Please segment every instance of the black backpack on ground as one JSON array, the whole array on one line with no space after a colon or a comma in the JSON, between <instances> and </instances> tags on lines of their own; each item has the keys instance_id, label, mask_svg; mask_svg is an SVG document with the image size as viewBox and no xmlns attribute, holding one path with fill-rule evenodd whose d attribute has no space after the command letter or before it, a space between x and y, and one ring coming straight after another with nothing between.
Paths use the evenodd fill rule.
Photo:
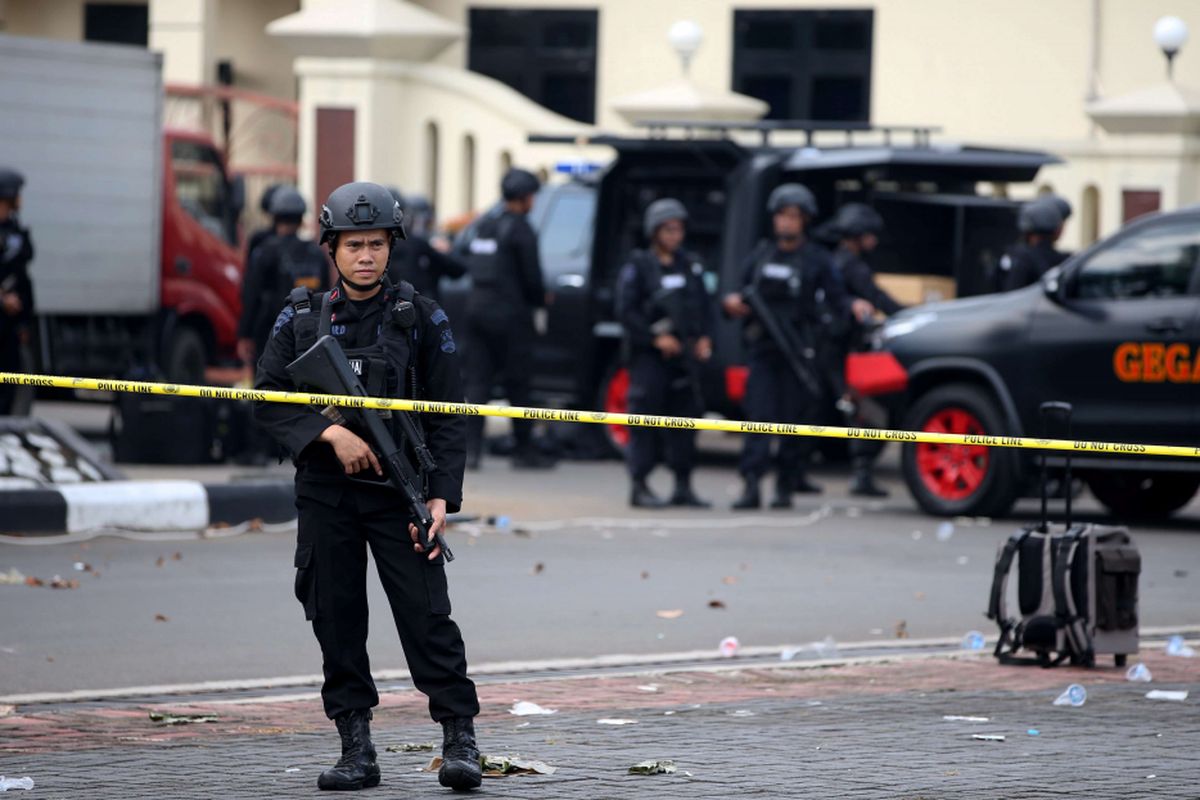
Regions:
<instances>
[{"instance_id":1,"label":"black backpack on ground","mask_svg":"<svg viewBox=\"0 0 1200 800\"><path fill-rule=\"evenodd\" d=\"M1068 660L1075 665L1095 666L1097 655L1113 655L1116 666L1124 666L1127 655L1139 652L1137 589L1142 560L1126 528L1088 524L1071 524L1071 475L1069 455L1063 482L1067 516L1063 525L1048 524L1048 484L1044 453L1042 463L1042 523L1020 530L998 549L987 616L999 625L1000 637L994 653L1001 663L1053 666ZM1015 562L1017 573L1018 615L1010 616L1008 608L1008 579ZM1069 421L1071 407L1064 403L1044 403L1041 408L1044 419L1057 414ZM1018 657L1020 651L1030 653L1033 657Z\"/></svg>"}]
</instances>

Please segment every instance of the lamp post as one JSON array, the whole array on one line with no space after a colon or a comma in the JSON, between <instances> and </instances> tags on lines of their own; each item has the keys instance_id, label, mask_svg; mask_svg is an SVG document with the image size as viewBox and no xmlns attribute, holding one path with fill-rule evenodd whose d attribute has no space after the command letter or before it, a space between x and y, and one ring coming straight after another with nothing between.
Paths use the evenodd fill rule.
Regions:
<instances>
[{"instance_id":1,"label":"lamp post","mask_svg":"<svg viewBox=\"0 0 1200 800\"><path fill-rule=\"evenodd\" d=\"M690 20L681 20L674 23L668 31L668 41L678 55L682 63L684 75L688 74L691 60L701 45L703 38L702 28L695 22Z\"/></svg>"},{"instance_id":2,"label":"lamp post","mask_svg":"<svg viewBox=\"0 0 1200 800\"><path fill-rule=\"evenodd\" d=\"M1167 16L1159 19L1156 23L1154 29L1154 39L1164 54L1167 60L1167 72L1169 80L1173 78L1173 61L1178 52L1187 41L1189 32L1186 23L1178 17Z\"/></svg>"}]
</instances>

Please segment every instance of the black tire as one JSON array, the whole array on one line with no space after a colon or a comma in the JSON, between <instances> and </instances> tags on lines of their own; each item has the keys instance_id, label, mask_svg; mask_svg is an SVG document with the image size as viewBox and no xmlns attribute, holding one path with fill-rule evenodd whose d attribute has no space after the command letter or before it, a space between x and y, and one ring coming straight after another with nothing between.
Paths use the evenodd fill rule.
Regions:
<instances>
[{"instance_id":1,"label":"black tire","mask_svg":"<svg viewBox=\"0 0 1200 800\"><path fill-rule=\"evenodd\" d=\"M1088 484L1095 496L1114 516L1125 519L1153 520L1166 518L1188 504L1200 488L1200 476L1187 473L1165 472L1131 472L1102 471L1091 473L1088 477Z\"/></svg>"},{"instance_id":2,"label":"black tire","mask_svg":"<svg viewBox=\"0 0 1200 800\"><path fill-rule=\"evenodd\" d=\"M192 327L182 326L176 329L171 339L164 350L163 368L166 379L173 382L188 384L200 384L204 382L205 370L208 364L208 353L203 336Z\"/></svg>"},{"instance_id":3,"label":"black tire","mask_svg":"<svg viewBox=\"0 0 1200 800\"><path fill-rule=\"evenodd\" d=\"M982 468L983 474L974 487L960 496L935 491L927 482L918 463L918 452L937 453L916 444L905 444L902 449L902 470L910 492L920 507L929 514L940 516L1002 516L1008 513L1019 495L1018 463L1015 452L1002 448L988 448L986 465L974 464L976 470ZM1004 418L996 402L986 391L969 384L949 384L929 390L915 402L904 421L906 430L923 431L936 416L955 410L960 410L971 417L985 435L1003 435L1007 433ZM931 473L928 477L931 482L938 482L938 476ZM966 488L959 486L955 491L966 492Z\"/></svg>"}]
</instances>

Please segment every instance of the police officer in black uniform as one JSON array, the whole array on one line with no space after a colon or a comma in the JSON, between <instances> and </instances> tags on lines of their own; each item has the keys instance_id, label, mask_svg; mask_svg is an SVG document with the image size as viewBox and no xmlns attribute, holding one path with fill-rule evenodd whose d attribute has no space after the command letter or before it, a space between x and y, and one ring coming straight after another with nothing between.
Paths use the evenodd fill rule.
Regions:
<instances>
[{"instance_id":1,"label":"police officer in black uniform","mask_svg":"<svg viewBox=\"0 0 1200 800\"><path fill-rule=\"evenodd\" d=\"M467 268L465 264L450 254L438 249L431 238L433 210L428 201L418 197L406 198L397 188L390 188L391 194L404 211L407 239L397 242L389 267L389 274L393 282L406 281L413 285L418 293L440 303L439 281L444 277L454 279L466 275Z\"/></svg>"},{"instance_id":2,"label":"police officer in black uniform","mask_svg":"<svg viewBox=\"0 0 1200 800\"><path fill-rule=\"evenodd\" d=\"M868 302L875 310L889 316L903 309L902 305L876 284L873 271L866 259L877 247L884 228L883 220L873 208L861 203L850 203L840 207L831 225L840 240L832 258L850 296ZM852 323L843 347L835 347L833 367L836 371L838 406L850 427L869 427L870 423L863 411L862 404L853 398L845 382L844 369L847 352L863 346L864 328ZM888 493L873 481L873 466L882 449L882 443L855 439L848 442L853 473L849 488L850 495L869 497L886 497Z\"/></svg>"},{"instance_id":3,"label":"police officer in black uniform","mask_svg":"<svg viewBox=\"0 0 1200 800\"><path fill-rule=\"evenodd\" d=\"M261 403L255 409L257 419L295 458L298 525L296 592L320 644L324 661L323 701L326 714L335 721L342 741L342 758L317 780L321 789L356 789L376 785L380 779L368 723L378 699L367 656L367 550L369 546L389 601L415 686L428 696L430 714L444 729L442 785L461 790L480 786L479 754L475 744L473 721L479 709L475 687L469 679L462 636L452 619L442 552L418 543L418 534L402 497L382 483L380 458L355 430L332 422L314 408ZM285 367L326 333L337 338L371 394L459 402L463 394L454 338L445 312L406 284L392 285L385 273L393 239L404 237L401 211L385 187L357 181L332 192L321 212L321 241L330 247L340 279L331 292L311 296L298 289L278 317L258 367L257 389L297 391ZM434 532L444 528L446 514L460 510L465 446L463 419L457 415L420 414L418 418L437 468L423 476Z\"/></svg>"},{"instance_id":4,"label":"police officer in black uniform","mask_svg":"<svg viewBox=\"0 0 1200 800\"><path fill-rule=\"evenodd\" d=\"M248 238L244 263L248 266L252 261L254 254L259 246L269 238L277 233L275 223L273 219L271 224L252 232ZM271 215L271 200L275 192L282 188L286 187L286 184L276 183L266 187L260 197L260 208L263 214Z\"/></svg>"},{"instance_id":5,"label":"police officer in black uniform","mask_svg":"<svg viewBox=\"0 0 1200 800\"><path fill-rule=\"evenodd\" d=\"M528 407L530 398L529 367L535 336L534 311L547 303L536 234L526 219L541 184L531 172L516 168L509 170L501 181L502 211L483 219L468 246L467 260L472 278L472 290L468 298L465 349L467 398L470 403L483 404L489 402L496 379L500 375L510 404ZM535 449L531 421L513 420L513 431L516 442L512 465L519 468L546 468L552 464ZM468 467L475 468L481 461L483 441L483 417L473 417L468 428Z\"/></svg>"},{"instance_id":6,"label":"police officer in black uniform","mask_svg":"<svg viewBox=\"0 0 1200 800\"><path fill-rule=\"evenodd\" d=\"M682 249L688 213L680 201L666 197L651 203L644 213L643 231L650 244L649 250L635 250L619 274L616 299L617 317L624 327L630 376L629 413L696 417L704 412L699 380L701 363L711 358L716 309L703 284L703 267L694 255ZM667 505L705 508L711 505L694 494L690 478L693 465L695 430L663 430L632 427L627 461L632 481L630 504L635 507L660 508ZM656 462L656 448L660 432L667 449L667 463L675 478L674 492L666 503L653 493L646 481Z\"/></svg>"},{"instance_id":7,"label":"police officer in black uniform","mask_svg":"<svg viewBox=\"0 0 1200 800\"><path fill-rule=\"evenodd\" d=\"M1073 208L1069 201L1057 194L1045 194L1032 201L1038 203L1046 203L1054 207L1060 214L1062 221L1053 236L1054 253L1051 266L1056 266L1064 261L1069 257L1070 253L1057 249L1057 245L1063 234L1065 225L1073 213Z\"/></svg>"},{"instance_id":8,"label":"police officer in black uniform","mask_svg":"<svg viewBox=\"0 0 1200 800\"><path fill-rule=\"evenodd\" d=\"M0 371L21 372L21 347L28 339L33 319L34 303L32 285L27 268L34 257L33 243L29 231L19 224L20 193L25 178L14 170L0 166ZM13 414L18 386L5 385L0 388L0 415L7 416Z\"/></svg>"},{"instance_id":9,"label":"police officer in black uniform","mask_svg":"<svg viewBox=\"0 0 1200 800\"><path fill-rule=\"evenodd\" d=\"M289 294L292 289L302 287L314 292L327 290L330 285L329 262L324 250L314 242L300 238L298 232L307 207L303 197L292 187L285 186L277 189L272 195L270 207L275 233L263 241L255 250L245 273L242 294L242 313L238 324L239 354L244 363L251 364L264 350L279 305Z\"/></svg>"},{"instance_id":10,"label":"police officer in black uniform","mask_svg":"<svg viewBox=\"0 0 1200 800\"><path fill-rule=\"evenodd\" d=\"M755 287L781 325L789 325L815 367L824 327L821 318L822 303L836 315L849 315L853 309L860 317L869 313L869 304L851 300L837 275L828 251L807 239L804 233L818 209L814 195L804 185L789 183L778 186L768 198L767 208L772 217L774 239L762 241L747 258L743 271L742 286ZM745 320L744 334L748 350L749 376L743 405L750 420L790 423L813 422L821 402L794 375L783 354L740 293L729 294L722 302L727 315ZM793 493L819 493L822 488L808 481L805 473L812 443L803 437L781 437L776 458L777 475L772 508L791 508ZM732 506L736 509L755 509L761 506L759 483L770 467L771 441L766 435L746 435L739 470L744 481L744 491Z\"/></svg>"},{"instance_id":11,"label":"police officer in black uniform","mask_svg":"<svg viewBox=\"0 0 1200 800\"><path fill-rule=\"evenodd\" d=\"M1064 220L1061 212L1054 202L1046 199L1040 199L1023 204L1018 213L1018 229L1020 233L1020 241L1008 250L999 262L997 287L998 291L1011 291L1037 282L1045 272L1066 258L1054 248L1055 239L1060 235Z\"/></svg>"}]
</instances>

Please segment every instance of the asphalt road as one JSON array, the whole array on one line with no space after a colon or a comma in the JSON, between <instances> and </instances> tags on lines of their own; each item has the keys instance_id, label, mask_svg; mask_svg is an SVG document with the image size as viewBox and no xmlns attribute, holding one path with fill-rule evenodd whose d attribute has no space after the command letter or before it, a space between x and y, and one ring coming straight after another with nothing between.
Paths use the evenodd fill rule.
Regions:
<instances>
[{"instance_id":1,"label":"asphalt road","mask_svg":"<svg viewBox=\"0 0 1200 800\"><path fill-rule=\"evenodd\" d=\"M957 522L947 541L936 536L940 522L917 513L890 469L883 476L894 492L889 500L872 503L849 499L841 474L818 475L828 489L821 498L799 498L795 511L732 515L729 511L634 513L626 507L626 481L618 463L569 463L550 473L517 473L496 460L468 478L468 512L511 516L507 533L488 526L461 526L449 535L459 559L449 569L454 607L473 663L627 653L638 654L713 649L730 634L746 645L799 644L832 636L839 641L892 640L899 625L911 637L958 636L971 629L994 632L983 615L996 547L1021 520ZM48 581L55 575L80 581L74 590L0 584L0 694L319 674L319 650L292 594L294 533L283 531L214 539L102 538L71 544L0 544L0 573L13 569ZM1134 530L1143 558L1141 601L1143 626L1200 624L1200 502L1195 504L1167 525ZM377 580L372 573L371 653L375 669L405 667ZM725 508L737 487L727 466L702 468L698 488ZM1096 514L1099 506L1084 498L1083 512ZM75 571L76 562L89 564L94 572ZM673 619L661 618L659 611L683 612Z\"/></svg>"}]
</instances>

